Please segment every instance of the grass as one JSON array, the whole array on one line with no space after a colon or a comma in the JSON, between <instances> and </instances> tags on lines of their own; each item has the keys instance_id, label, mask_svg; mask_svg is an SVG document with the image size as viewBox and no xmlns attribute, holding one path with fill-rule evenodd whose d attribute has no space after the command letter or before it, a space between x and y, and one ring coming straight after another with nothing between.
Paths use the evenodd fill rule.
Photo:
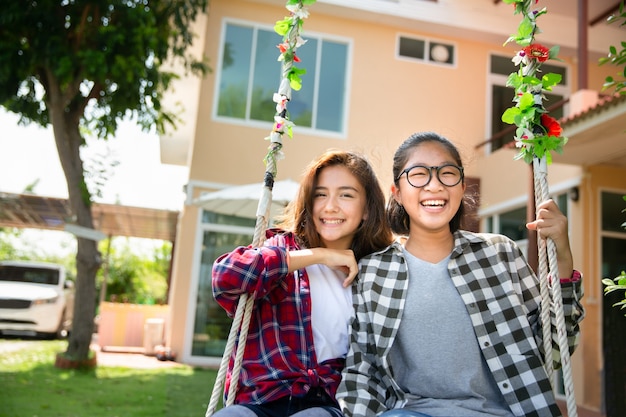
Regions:
<instances>
[{"instance_id":1,"label":"grass","mask_svg":"<svg viewBox=\"0 0 626 417\"><path fill-rule=\"evenodd\" d=\"M57 369L54 365L55 354L65 350L67 341L28 341L25 348L0 353L0 417L204 417L217 371L186 366L156 369L133 369L121 367L106 367L100 365L89 371ZM19 341L7 341L7 343L22 343Z\"/></svg>"}]
</instances>

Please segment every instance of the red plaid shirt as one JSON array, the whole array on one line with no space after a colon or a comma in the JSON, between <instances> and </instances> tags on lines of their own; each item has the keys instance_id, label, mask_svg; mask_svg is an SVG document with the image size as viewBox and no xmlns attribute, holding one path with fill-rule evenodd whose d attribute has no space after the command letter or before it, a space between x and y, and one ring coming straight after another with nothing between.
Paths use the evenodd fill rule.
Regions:
<instances>
[{"instance_id":1,"label":"red plaid shirt","mask_svg":"<svg viewBox=\"0 0 626 417\"><path fill-rule=\"evenodd\" d=\"M240 247L218 258L213 265L212 282L214 298L223 307L230 317L234 316L240 294L247 293L255 299L235 403L240 404L261 404L291 395L295 397L303 396L313 387L322 387L334 400L345 358L336 358L319 364L316 358L311 320L311 297L308 277L304 269L288 274L287 251L300 249L293 234L270 228L266 233L267 239L263 247ZM232 355L225 383L225 392L228 393L234 357Z\"/></svg>"}]
</instances>

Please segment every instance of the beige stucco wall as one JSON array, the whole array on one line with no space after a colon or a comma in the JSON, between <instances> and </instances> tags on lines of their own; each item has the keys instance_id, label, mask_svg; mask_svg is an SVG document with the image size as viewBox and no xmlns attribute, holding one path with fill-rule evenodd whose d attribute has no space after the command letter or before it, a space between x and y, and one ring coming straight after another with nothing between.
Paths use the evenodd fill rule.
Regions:
<instances>
[{"instance_id":1,"label":"beige stucco wall","mask_svg":"<svg viewBox=\"0 0 626 417\"><path fill-rule=\"evenodd\" d=\"M173 250L172 277L170 286L169 301L171 307L168 321L170 325L166 335L166 344L185 361L185 334L193 325L192 320L188 320L190 296L194 293L191 289L192 277L197 274L194 263L196 248L198 217L200 209L193 205L186 205L180 214L176 241Z\"/></svg>"},{"instance_id":2,"label":"beige stucco wall","mask_svg":"<svg viewBox=\"0 0 626 417\"><path fill-rule=\"evenodd\" d=\"M388 26L357 22L316 13L312 6L310 18L305 21L305 32L328 34L345 38L352 42L350 79L348 83L348 125L346 137L341 139L310 135L295 128L293 139L283 138L285 158L278 163L278 180L289 178L299 180L301 172L313 158L330 147L357 150L367 155L376 169L386 194L391 182L391 160L396 147L413 131L434 130L455 141L463 154L468 175L481 178L481 210L486 211L519 200L529 193L529 169L523 162L513 160L516 150L502 150L487 156L483 147L476 147L486 140L489 53L499 52L513 56L514 46L450 38ZM190 202L203 191L211 191L222 185L242 184L262 181L264 169L263 160L269 144L264 139L271 131L271 120L266 125L248 126L213 121L211 117L223 16L271 25L287 13L282 6L272 6L238 0L213 0L206 27L206 53L214 70L200 85L195 135L190 152ZM183 361L188 361L189 338L192 333L193 315L189 310L197 282L200 234L198 230L200 209L189 203L181 214L174 256L170 302L172 307L167 342ZM574 371L577 379L584 373L584 387L577 386L577 397L597 408L600 404L600 373L590 377L587 362L591 359L592 369L601 369L597 321L601 317L594 307L599 295L587 294L585 303L590 313L584 323L584 345L574 358ZM415 35L454 43L457 52L456 67L452 68L396 59L395 53L397 34ZM587 200L572 205L572 245L577 267L583 271L597 271L594 241L586 238L591 231ZM589 184L583 168L554 164L549 167L550 187L564 187L579 182L584 195ZM614 71L608 67L590 70L589 88L599 88L605 76ZM573 57L564 57L570 68L571 87L576 90L576 71ZM600 182L611 175L603 173ZM594 180L600 176L594 172Z\"/></svg>"},{"instance_id":3,"label":"beige stucco wall","mask_svg":"<svg viewBox=\"0 0 626 417\"><path fill-rule=\"evenodd\" d=\"M320 15L313 15L305 23L305 32L332 34L352 40L352 78L348 84L349 106L347 137L343 139L314 136L295 130L295 138L283 140L286 159L279 163L279 179L289 177L297 179L307 163L316 155L331 147L349 148L362 151L371 157L385 186L390 182L391 157L398 144L412 132L420 130L435 130L460 143L476 144L485 140L485 127L486 73L489 53L495 51L511 52L497 45L489 45L435 37L456 44L458 53L456 69L395 59L396 36L400 33L429 37L428 33L398 31L391 27L358 23ZM210 121L216 70L202 84L196 140L189 177L227 184L257 182L261 180L264 169L262 159L266 152L268 142L264 141L271 127L254 128ZM219 40L222 15L271 25L284 14L281 8L239 1L213 2L207 29L207 38ZM214 66L218 64L218 42L208 42L206 52ZM464 146L465 150L473 151L473 146ZM240 167L247 167L244 171L237 172Z\"/></svg>"}]
</instances>

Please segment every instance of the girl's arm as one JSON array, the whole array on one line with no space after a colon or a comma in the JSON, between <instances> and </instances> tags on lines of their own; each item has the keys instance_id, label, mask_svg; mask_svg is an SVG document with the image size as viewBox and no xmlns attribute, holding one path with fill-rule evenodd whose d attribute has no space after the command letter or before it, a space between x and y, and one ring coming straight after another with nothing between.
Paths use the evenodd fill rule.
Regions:
<instances>
[{"instance_id":1,"label":"girl's arm","mask_svg":"<svg viewBox=\"0 0 626 417\"><path fill-rule=\"evenodd\" d=\"M331 268L344 272L347 276L342 286L347 287L352 283L356 276L358 271L357 262L352 250L340 250L324 248L319 248L296 250L288 252L288 257L289 273L307 266L315 264L323 264Z\"/></svg>"}]
</instances>

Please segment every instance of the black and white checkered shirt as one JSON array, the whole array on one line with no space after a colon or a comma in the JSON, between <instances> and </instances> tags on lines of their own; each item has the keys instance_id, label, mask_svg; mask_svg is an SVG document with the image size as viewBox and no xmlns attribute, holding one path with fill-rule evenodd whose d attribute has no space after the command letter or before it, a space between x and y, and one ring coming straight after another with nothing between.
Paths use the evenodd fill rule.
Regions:
<instances>
[{"instance_id":1,"label":"black and white checkered shirt","mask_svg":"<svg viewBox=\"0 0 626 417\"><path fill-rule=\"evenodd\" d=\"M459 231L455 233L455 244L448 267L449 274L469 314L483 357L512 412L517 416L560 416L543 363L539 281L515 243L506 236ZM355 288L354 300L356 316L352 323L350 346L337 398L346 416L375 416L390 409L402 408L405 403L405 395L396 382L387 356L394 341L402 316L409 279L401 244L396 242L384 250L367 256L360 261L359 281ZM576 270L573 282L562 283L563 306L570 353L576 348L579 338L579 324L585 315L580 301L583 293L581 276ZM554 360L560 361L556 331L553 327ZM455 378L454 369L450 369L450 377Z\"/></svg>"}]
</instances>

